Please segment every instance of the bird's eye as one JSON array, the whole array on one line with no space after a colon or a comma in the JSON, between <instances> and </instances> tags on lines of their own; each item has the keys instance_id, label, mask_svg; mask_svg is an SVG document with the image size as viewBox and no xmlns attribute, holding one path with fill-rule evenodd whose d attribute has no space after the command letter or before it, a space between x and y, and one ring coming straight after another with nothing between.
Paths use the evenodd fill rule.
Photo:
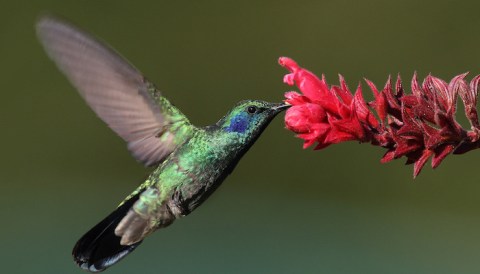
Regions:
<instances>
[{"instance_id":1,"label":"bird's eye","mask_svg":"<svg viewBox=\"0 0 480 274\"><path fill-rule=\"evenodd\" d=\"M257 107L253 106L249 106L248 108L247 106L247 111L249 114L253 114L257 111Z\"/></svg>"}]
</instances>

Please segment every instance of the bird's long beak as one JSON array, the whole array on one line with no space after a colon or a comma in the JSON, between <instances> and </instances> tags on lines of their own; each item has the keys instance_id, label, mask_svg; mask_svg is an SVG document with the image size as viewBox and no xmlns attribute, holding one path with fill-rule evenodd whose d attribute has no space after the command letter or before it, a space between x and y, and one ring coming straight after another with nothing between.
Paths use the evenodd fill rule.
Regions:
<instances>
[{"instance_id":1,"label":"bird's long beak","mask_svg":"<svg viewBox=\"0 0 480 274\"><path fill-rule=\"evenodd\" d=\"M287 103L279 103L277 104L272 104L274 105L270 108L275 112L278 113L289 108L290 106L291 108L291 105Z\"/></svg>"}]
</instances>

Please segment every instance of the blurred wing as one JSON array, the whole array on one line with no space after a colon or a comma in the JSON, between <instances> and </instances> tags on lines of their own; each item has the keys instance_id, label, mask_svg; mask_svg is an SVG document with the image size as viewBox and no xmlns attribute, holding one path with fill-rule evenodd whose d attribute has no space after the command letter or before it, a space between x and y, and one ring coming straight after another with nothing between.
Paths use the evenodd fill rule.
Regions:
<instances>
[{"instance_id":1,"label":"blurred wing","mask_svg":"<svg viewBox=\"0 0 480 274\"><path fill-rule=\"evenodd\" d=\"M81 95L97 115L111 128L128 143L129 149L135 158L147 165L152 165L159 162L167 155L172 152L182 139L176 137L171 128L179 128L179 124L190 125L185 116L175 109L175 117L170 116L173 107L167 100L160 96L160 92L135 68L111 48L74 26L53 17L47 16L41 18L36 25L38 36L50 57L78 90Z\"/></svg>"}]
</instances>

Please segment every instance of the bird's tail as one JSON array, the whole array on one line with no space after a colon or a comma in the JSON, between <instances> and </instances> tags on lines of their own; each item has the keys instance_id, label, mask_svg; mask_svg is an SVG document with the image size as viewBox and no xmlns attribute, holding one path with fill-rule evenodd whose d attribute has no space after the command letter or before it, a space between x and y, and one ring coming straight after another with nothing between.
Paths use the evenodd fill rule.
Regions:
<instances>
[{"instance_id":1,"label":"bird's tail","mask_svg":"<svg viewBox=\"0 0 480 274\"><path fill-rule=\"evenodd\" d=\"M115 229L120 222L126 215L131 207L139 198L139 193L125 202L103 220L87 232L76 244L73 250L72 254L76 263L85 270L92 272L100 272L117 262L134 250L141 242L141 241L128 245L121 245L120 242L121 238L115 235Z\"/></svg>"}]
</instances>

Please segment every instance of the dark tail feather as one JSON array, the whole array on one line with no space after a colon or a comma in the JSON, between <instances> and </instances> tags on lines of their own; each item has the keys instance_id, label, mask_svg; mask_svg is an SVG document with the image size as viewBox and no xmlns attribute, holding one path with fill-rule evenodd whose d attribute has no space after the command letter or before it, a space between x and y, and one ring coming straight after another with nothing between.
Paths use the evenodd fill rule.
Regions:
<instances>
[{"instance_id":1,"label":"dark tail feather","mask_svg":"<svg viewBox=\"0 0 480 274\"><path fill-rule=\"evenodd\" d=\"M127 213L131 207L138 199L139 195L137 194L124 203L103 220L86 233L76 244L73 250L72 254L76 263L83 269L92 272L100 272L119 261L120 260L135 249L141 242L141 241L131 245L121 245L120 240L121 238L115 235L115 229L118 224Z\"/></svg>"}]
</instances>

